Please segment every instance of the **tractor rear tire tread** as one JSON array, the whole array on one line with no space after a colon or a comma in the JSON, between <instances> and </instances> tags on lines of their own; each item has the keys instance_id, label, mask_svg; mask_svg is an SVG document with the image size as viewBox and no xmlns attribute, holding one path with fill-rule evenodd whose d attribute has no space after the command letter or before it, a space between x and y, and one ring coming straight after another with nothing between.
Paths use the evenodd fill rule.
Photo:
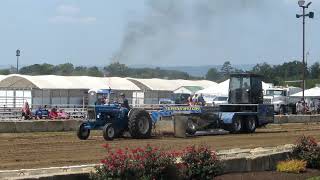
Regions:
<instances>
[{"instance_id":1,"label":"tractor rear tire tread","mask_svg":"<svg viewBox=\"0 0 320 180\"><path fill-rule=\"evenodd\" d=\"M151 137L151 133L152 127L153 127L151 118L149 114L146 110L142 109L133 109L131 113L130 114L128 125L130 134L134 138L140 139L145 138L149 138ZM143 119L143 118L147 118L148 128L145 133L141 132L140 131L138 122Z\"/></svg>"}]
</instances>

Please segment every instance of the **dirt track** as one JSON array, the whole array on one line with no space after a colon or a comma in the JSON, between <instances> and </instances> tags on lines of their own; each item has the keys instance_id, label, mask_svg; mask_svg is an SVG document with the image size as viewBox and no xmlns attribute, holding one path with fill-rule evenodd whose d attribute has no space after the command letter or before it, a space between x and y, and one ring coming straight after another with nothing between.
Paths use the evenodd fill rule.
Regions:
<instances>
[{"instance_id":1,"label":"dirt track","mask_svg":"<svg viewBox=\"0 0 320 180\"><path fill-rule=\"evenodd\" d=\"M99 163L99 161L104 155L104 150L101 145L105 143L100 132L93 132L89 140L83 141L78 140L74 132L48 133L32 133L10 134L0 134L0 170L9 169L34 168L45 167ZM109 143L112 147L130 147L143 146L149 144L157 146L166 149L180 149L186 146L196 144L207 144L216 149L245 148L251 148L265 146L274 146L283 144L294 143L298 136L305 134L313 136L320 142L320 124L287 124L283 125L271 125L266 128L260 129L256 133L252 134L225 135L207 136L192 138L182 139L170 137L156 137L148 140L122 139L115 140Z\"/></svg>"}]
</instances>

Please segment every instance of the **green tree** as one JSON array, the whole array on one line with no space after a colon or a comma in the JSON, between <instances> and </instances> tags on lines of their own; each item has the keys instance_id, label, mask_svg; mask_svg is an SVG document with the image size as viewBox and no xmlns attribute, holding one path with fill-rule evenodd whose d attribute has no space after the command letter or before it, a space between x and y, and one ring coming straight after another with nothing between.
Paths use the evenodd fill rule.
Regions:
<instances>
[{"instance_id":1,"label":"green tree","mask_svg":"<svg viewBox=\"0 0 320 180\"><path fill-rule=\"evenodd\" d=\"M19 73L23 74L34 75L39 75L54 74L54 66L50 64L45 63L43 64L36 64L28 66L22 67L19 71Z\"/></svg>"},{"instance_id":2,"label":"green tree","mask_svg":"<svg viewBox=\"0 0 320 180\"><path fill-rule=\"evenodd\" d=\"M310 76L312 79L316 79L319 78L320 72L320 64L317 62L313 64L310 68Z\"/></svg>"},{"instance_id":3,"label":"green tree","mask_svg":"<svg viewBox=\"0 0 320 180\"><path fill-rule=\"evenodd\" d=\"M230 62L231 61L228 61L224 62L224 63L221 68L221 71L225 77L229 77L229 75L233 72L233 68Z\"/></svg>"},{"instance_id":4,"label":"green tree","mask_svg":"<svg viewBox=\"0 0 320 180\"><path fill-rule=\"evenodd\" d=\"M73 73L72 71L72 75L76 76L80 76L87 75L87 67L81 66L77 66L76 68L75 66Z\"/></svg>"},{"instance_id":5,"label":"green tree","mask_svg":"<svg viewBox=\"0 0 320 180\"><path fill-rule=\"evenodd\" d=\"M10 70L11 69L0 69L0 74L3 75L9 75L11 73Z\"/></svg>"},{"instance_id":6,"label":"green tree","mask_svg":"<svg viewBox=\"0 0 320 180\"><path fill-rule=\"evenodd\" d=\"M129 68L124 64L118 63L120 62L116 62L114 63L113 63L105 67L104 69L110 77L111 76L124 77L128 76L128 74Z\"/></svg>"},{"instance_id":7,"label":"green tree","mask_svg":"<svg viewBox=\"0 0 320 180\"><path fill-rule=\"evenodd\" d=\"M264 80L265 81L269 82L273 82L273 81L275 78L273 66L269 65L270 64L263 62L265 63L258 64L253 67L252 72L256 74L262 75Z\"/></svg>"},{"instance_id":8,"label":"green tree","mask_svg":"<svg viewBox=\"0 0 320 180\"><path fill-rule=\"evenodd\" d=\"M221 80L221 73L219 72L218 71L216 68L210 68L206 74L205 78L208 80L214 81L218 81Z\"/></svg>"},{"instance_id":9,"label":"green tree","mask_svg":"<svg viewBox=\"0 0 320 180\"><path fill-rule=\"evenodd\" d=\"M103 76L103 73L97 68L99 67L94 66L87 69L87 74L88 76L101 77Z\"/></svg>"},{"instance_id":10,"label":"green tree","mask_svg":"<svg viewBox=\"0 0 320 180\"><path fill-rule=\"evenodd\" d=\"M56 66L55 66L54 70L55 68L55 74L58 75L63 75L65 76L72 75L73 71L74 71L74 67L73 64L69 63L64 63L66 64L60 64Z\"/></svg>"}]
</instances>

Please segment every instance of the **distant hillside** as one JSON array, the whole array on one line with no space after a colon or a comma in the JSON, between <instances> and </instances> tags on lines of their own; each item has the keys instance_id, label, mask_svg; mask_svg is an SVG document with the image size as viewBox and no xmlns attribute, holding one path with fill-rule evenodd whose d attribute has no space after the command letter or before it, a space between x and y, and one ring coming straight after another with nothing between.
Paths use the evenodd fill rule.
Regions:
<instances>
[{"instance_id":1,"label":"distant hillside","mask_svg":"<svg viewBox=\"0 0 320 180\"><path fill-rule=\"evenodd\" d=\"M205 76L209 69L212 68L216 68L219 70L221 67L221 65L209 65L205 66L171 66L173 67L157 66L159 67L162 69L169 70L175 70L185 72L191 75L192 76L196 76L201 77ZM246 71L246 70L250 70L256 65L250 64L242 64L240 65L233 65L234 68L240 69ZM136 68L147 67L155 68L156 66L140 65L131 65L130 67Z\"/></svg>"}]
</instances>

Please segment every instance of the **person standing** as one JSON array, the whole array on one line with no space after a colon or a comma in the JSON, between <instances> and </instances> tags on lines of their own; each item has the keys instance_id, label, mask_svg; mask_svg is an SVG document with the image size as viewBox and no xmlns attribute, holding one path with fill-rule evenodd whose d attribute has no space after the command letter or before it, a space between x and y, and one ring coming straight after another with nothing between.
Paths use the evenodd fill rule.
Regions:
<instances>
[{"instance_id":1,"label":"person standing","mask_svg":"<svg viewBox=\"0 0 320 180\"><path fill-rule=\"evenodd\" d=\"M121 103L120 101L121 106L125 108L130 109L129 103L127 98L126 98L124 93L120 93Z\"/></svg>"},{"instance_id":2,"label":"person standing","mask_svg":"<svg viewBox=\"0 0 320 180\"><path fill-rule=\"evenodd\" d=\"M199 105L204 106L206 105L206 103L204 99L202 94L201 93L198 97L198 101Z\"/></svg>"},{"instance_id":3,"label":"person standing","mask_svg":"<svg viewBox=\"0 0 320 180\"><path fill-rule=\"evenodd\" d=\"M25 120L30 119L31 119L32 115L31 117L31 113L29 105L27 101L24 103L24 105L22 109L22 116L23 116Z\"/></svg>"},{"instance_id":4,"label":"person standing","mask_svg":"<svg viewBox=\"0 0 320 180\"><path fill-rule=\"evenodd\" d=\"M192 99L193 105L198 105L198 94L195 94Z\"/></svg>"}]
</instances>

